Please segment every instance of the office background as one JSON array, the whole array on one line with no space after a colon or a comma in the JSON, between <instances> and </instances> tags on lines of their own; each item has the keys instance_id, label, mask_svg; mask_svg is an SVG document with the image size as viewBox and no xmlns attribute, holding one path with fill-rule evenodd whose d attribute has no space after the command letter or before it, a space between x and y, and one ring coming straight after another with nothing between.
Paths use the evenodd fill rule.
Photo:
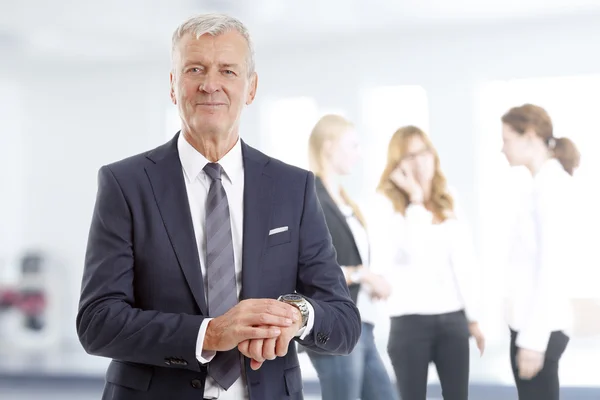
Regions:
<instances>
[{"instance_id":1,"label":"office background","mask_svg":"<svg viewBox=\"0 0 600 400\"><path fill-rule=\"evenodd\" d=\"M509 170L500 152L500 115L510 107L530 101L546 108L554 119L556 135L573 138L581 150L583 163L576 175L580 200L581 247L573 257L573 279L567 286L576 306L579 324L561 367L562 384L578 388L600 388L597 366L600 355L600 331L596 318L600 313L600 269L596 240L600 218L597 211L600 134L600 1L583 0L391 1L376 0L234 1L76 1L0 1L0 292L25 284L43 288L47 299L41 331L31 327L17 309L2 308L0 317L0 394L30 377L59 378L59 382L100 381L108 361L86 355L78 344L74 323L88 229L96 191L96 172L101 165L147 150L171 138L178 130L178 115L168 96L170 34L184 18L198 12L217 11L233 14L247 24L255 42L259 87L256 101L243 113L241 135L247 143L287 162L307 168L307 138L314 123L326 112L340 113L355 122L362 139L364 156L362 164L345 183L351 195L366 207L384 163L387 142L397 127L412 123L428 131L438 149L444 169L473 230L482 271L488 351L481 359L473 346L472 383L500 387L513 385L507 350L508 340L500 305L504 244L510 232L505 222L516 197L514 189L529 184L523 171ZM387 321L383 311L375 336L386 362ZM36 272L22 275L23 255L41 254ZM307 358L301 358L304 376L309 388L317 377ZM437 378L432 368L429 381L435 386Z\"/></svg>"}]
</instances>

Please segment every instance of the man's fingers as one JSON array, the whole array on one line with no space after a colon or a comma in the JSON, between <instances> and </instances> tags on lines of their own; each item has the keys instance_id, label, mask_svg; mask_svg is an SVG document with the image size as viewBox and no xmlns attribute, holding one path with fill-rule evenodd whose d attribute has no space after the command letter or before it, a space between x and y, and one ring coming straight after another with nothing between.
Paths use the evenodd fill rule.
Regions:
<instances>
[{"instance_id":1,"label":"man's fingers","mask_svg":"<svg viewBox=\"0 0 600 400\"><path fill-rule=\"evenodd\" d=\"M283 317L274 315L267 312L262 312L257 314L251 314L247 315L245 323L252 326L260 325L263 326L275 326L279 327L286 328L290 326L294 323L294 319L287 317Z\"/></svg>"},{"instance_id":2,"label":"man's fingers","mask_svg":"<svg viewBox=\"0 0 600 400\"><path fill-rule=\"evenodd\" d=\"M250 341L249 350L250 358L258 362L264 362L265 360L263 357L263 343L264 343L263 339L255 339Z\"/></svg>"},{"instance_id":3,"label":"man's fingers","mask_svg":"<svg viewBox=\"0 0 600 400\"><path fill-rule=\"evenodd\" d=\"M238 344L238 350L245 356L249 358L250 358L249 347L250 341L248 340L244 340Z\"/></svg>"},{"instance_id":4,"label":"man's fingers","mask_svg":"<svg viewBox=\"0 0 600 400\"><path fill-rule=\"evenodd\" d=\"M286 303L272 299L249 299L239 303L239 306L244 308L244 314L269 314L274 316L296 320L297 316L295 312L296 308Z\"/></svg>"},{"instance_id":5,"label":"man's fingers","mask_svg":"<svg viewBox=\"0 0 600 400\"><path fill-rule=\"evenodd\" d=\"M261 367L263 363L261 362L259 362L253 359L251 359L250 362L250 366L253 370L257 370Z\"/></svg>"},{"instance_id":6,"label":"man's fingers","mask_svg":"<svg viewBox=\"0 0 600 400\"><path fill-rule=\"evenodd\" d=\"M286 336L282 335L277 339L276 348L276 355L279 357L284 357L287 353L291 337Z\"/></svg>"},{"instance_id":7,"label":"man's fingers","mask_svg":"<svg viewBox=\"0 0 600 400\"><path fill-rule=\"evenodd\" d=\"M263 339L276 338L281 335L281 329L277 327L263 326L257 327L248 327L244 330L243 339Z\"/></svg>"},{"instance_id":8,"label":"man's fingers","mask_svg":"<svg viewBox=\"0 0 600 400\"><path fill-rule=\"evenodd\" d=\"M265 339L263 342L262 351L262 355L265 360L274 360L276 357L276 346L277 340L276 338L272 338L270 339Z\"/></svg>"}]
</instances>

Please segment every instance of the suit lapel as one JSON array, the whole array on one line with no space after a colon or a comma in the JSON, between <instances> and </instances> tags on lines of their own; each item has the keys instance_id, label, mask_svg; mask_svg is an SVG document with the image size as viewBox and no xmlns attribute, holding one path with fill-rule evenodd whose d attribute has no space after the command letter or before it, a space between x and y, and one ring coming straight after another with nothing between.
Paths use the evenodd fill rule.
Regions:
<instances>
[{"instance_id":1,"label":"suit lapel","mask_svg":"<svg viewBox=\"0 0 600 400\"><path fill-rule=\"evenodd\" d=\"M259 288L260 290L261 257L265 248L269 227L273 193L273 179L264 173L264 166L270 161L268 157L247 145L242 140L242 149L244 164L244 196L243 205L244 209L243 228L242 282L242 288L240 299L256 298L260 297Z\"/></svg>"},{"instance_id":2,"label":"suit lapel","mask_svg":"<svg viewBox=\"0 0 600 400\"><path fill-rule=\"evenodd\" d=\"M202 313L208 315L205 297L203 281L197 245L195 237L189 203L182 168L177 149L177 134L174 139L150 153L147 157L155 163L145 168L150 181L156 202L173 248L190 289Z\"/></svg>"}]
</instances>

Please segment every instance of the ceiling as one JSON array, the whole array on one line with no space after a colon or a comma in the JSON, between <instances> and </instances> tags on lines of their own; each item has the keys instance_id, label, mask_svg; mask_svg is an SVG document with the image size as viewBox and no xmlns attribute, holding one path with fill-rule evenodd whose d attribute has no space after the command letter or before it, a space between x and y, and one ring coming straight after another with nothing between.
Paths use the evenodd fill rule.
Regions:
<instances>
[{"instance_id":1,"label":"ceiling","mask_svg":"<svg viewBox=\"0 0 600 400\"><path fill-rule=\"evenodd\" d=\"M375 30L456 24L461 25L491 21L500 22L526 18L538 18L591 13L600 13L600 0L340 0L105 0L101 1L81 0L0 0L0 49L27 55L83 58L93 60L124 59L147 55L168 54L171 33L183 19L197 13L215 11L225 12L240 18L250 29L257 46L266 46L292 40L296 41L328 34L353 34Z\"/></svg>"}]
</instances>

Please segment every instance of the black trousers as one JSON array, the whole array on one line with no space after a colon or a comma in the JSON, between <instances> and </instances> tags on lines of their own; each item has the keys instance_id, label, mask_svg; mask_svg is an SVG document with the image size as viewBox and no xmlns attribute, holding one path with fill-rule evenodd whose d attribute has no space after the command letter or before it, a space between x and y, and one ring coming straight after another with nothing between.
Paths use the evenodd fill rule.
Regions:
<instances>
[{"instance_id":1,"label":"black trousers","mask_svg":"<svg viewBox=\"0 0 600 400\"><path fill-rule=\"evenodd\" d=\"M395 373L398 387L402 400L426 400L428 368L431 361L435 364L440 380L444 400L468 400L469 372L469 337L468 322L463 310L451 313L434 315L408 315L391 318L390 334L388 344L388 351Z\"/></svg>"},{"instance_id":2,"label":"black trousers","mask_svg":"<svg viewBox=\"0 0 600 400\"><path fill-rule=\"evenodd\" d=\"M545 356L544 365L542 369L535 377L530 380L524 380L519 378L516 362L516 356L518 348L516 344L518 333L511 330L511 345L510 350L512 370L517 388L519 400L559 400L560 396L560 388L558 371L559 369L559 361L566 348L570 338L561 331L556 331L551 334Z\"/></svg>"}]
</instances>

